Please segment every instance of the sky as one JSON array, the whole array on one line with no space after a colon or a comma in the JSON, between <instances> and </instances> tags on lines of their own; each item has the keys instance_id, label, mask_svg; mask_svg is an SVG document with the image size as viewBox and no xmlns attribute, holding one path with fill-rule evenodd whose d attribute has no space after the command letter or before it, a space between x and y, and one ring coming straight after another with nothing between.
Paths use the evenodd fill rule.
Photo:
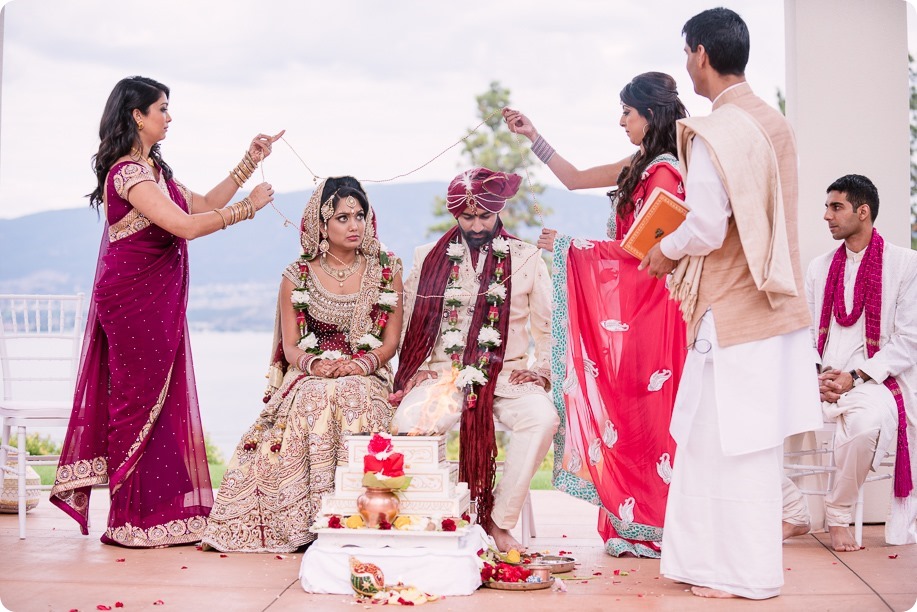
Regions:
<instances>
[{"instance_id":1,"label":"sky","mask_svg":"<svg viewBox=\"0 0 917 612\"><path fill-rule=\"evenodd\" d=\"M691 115L709 113L709 102L694 94L685 69L681 25L695 13L718 4L709 0L681 0L533 2L522 0L443 2L420 1L213 0L138 2L131 0L2 0L4 23L0 117L0 219L49 210L85 206L95 181L89 162L98 145L98 124L107 96L118 79L137 74L151 77L171 87L170 110L173 120L161 150L179 179L196 192L207 192L237 164L254 134L287 129L286 140L319 176L351 174L361 179L387 179L421 166L479 124L474 100L495 79L511 91L512 105L526 113L550 143L579 168L615 161L633 151L619 125L619 91L634 75L651 70L672 74ZM783 0L725 0L719 4L736 10L750 26L752 48L747 77L755 91L776 104L776 88L785 89ZM290 150L280 142L263 167L264 176L280 193L312 188L312 177ZM458 146L429 165L397 182L448 181L464 166ZM540 163L531 172L543 184L561 185Z\"/></svg>"}]
</instances>

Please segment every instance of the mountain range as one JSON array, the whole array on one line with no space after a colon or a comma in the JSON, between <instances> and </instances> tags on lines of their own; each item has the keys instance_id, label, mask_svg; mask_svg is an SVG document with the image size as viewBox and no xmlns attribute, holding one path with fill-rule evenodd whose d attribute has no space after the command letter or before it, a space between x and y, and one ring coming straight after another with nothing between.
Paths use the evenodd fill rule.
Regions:
<instances>
[{"instance_id":1,"label":"mountain range","mask_svg":"<svg viewBox=\"0 0 917 612\"><path fill-rule=\"evenodd\" d=\"M267 206L254 219L190 243L191 287L189 302L189 323L196 329L227 330L266 330L272 327L281 270L300 255L297 228L284 225L283 217ZM13 219L0 219L0 293L91 293L103 223L95 212L87 207L37 213ZM368 185L367 192L376 212L380 237L385 246L404 260L405 276L411 265L414 248L437 238L428 234L428 228L436 222L433 212L434 197L445 193L446 183L423 182L404 184ZM604 238L609 208L608 199L600 195L578 194L549 187L537 198L542 205L553 211L545 216L545 224L570 235L594 238ZM276 194L274 206L297 225L310 191ZM537 227L519 231L521 237L534 240L539 233Z\"/></svg>"}]
</instances>

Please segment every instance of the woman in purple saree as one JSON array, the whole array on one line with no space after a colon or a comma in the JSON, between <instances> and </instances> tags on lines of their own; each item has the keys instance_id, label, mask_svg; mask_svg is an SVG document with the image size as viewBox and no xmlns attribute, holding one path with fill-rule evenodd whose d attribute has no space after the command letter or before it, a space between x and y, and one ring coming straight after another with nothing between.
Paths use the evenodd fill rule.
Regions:
<instances>
[{"instance_id":1,"label":"woman in purple saree","mask_svg":"<svg viewBox=\"0 0 917 612\"><path fill-rule=\"evenodd\" d=\"M167 87L143 76L120 80L107 101L100 127L100 148L93 160L98 182L90 198L92 207L104 207L105 222L71 417L50 500L79 522L83 535L88 534L88 509L91 486L108 483L112 502L102 542L132 547L152 547L197 542L204 530L213 499L199 412L187 329L188 267L187 241L248 218L273 199L273 188L264 182L238 203L226 206L279 136L256 136L242 162L225 179L204 196L191 192L173 177L158 148L170 121Z\"/></svg>"}]
</instances>

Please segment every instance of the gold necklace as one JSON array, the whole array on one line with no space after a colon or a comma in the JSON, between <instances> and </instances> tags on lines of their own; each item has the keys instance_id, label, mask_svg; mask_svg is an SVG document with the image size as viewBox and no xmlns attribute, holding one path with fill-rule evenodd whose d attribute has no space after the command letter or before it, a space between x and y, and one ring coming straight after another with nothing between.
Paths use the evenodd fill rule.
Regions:
<instances>
[{"instance_id":1,"label":"gold necklace","mask_svg":"<svg viewBox=\"0 0 917 612\"><path fill-rule=\"evenodd\" d=\"M132 146L131 151L131 156L138 159L142 159L142 151ZM155 169L155 164L151 156L147 156L144 161L153 169Z\"/></svg>"},{"instance_id":2,"label":"gold necklace","mask_svg":"<svg viewBox=\"0 0 917 612\"><path fill-rule=\"evenodd\" d=\"M324 257L319 258L319 262L322 269L328 276L338 281L339 287L343 287L345 281L357 271L362 263L362 259L359 253L357 253L354 262L345 268L341 269L330 266ZM335 259L340 260L332 255Z\"/></svg>"}]
</instances>

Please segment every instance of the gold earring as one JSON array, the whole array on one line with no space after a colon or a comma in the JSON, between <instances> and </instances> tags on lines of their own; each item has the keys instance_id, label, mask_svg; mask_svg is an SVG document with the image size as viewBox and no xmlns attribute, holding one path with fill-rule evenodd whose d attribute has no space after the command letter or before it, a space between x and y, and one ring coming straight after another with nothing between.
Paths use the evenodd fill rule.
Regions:
<instances>
[{"instance_id":1,"label":"gold earring","mask_svg":"<svg viewBox=\"0 0 917 612\"><path fill-rule=\"evenodd\" d=\"M326 239L322 239L319 244L319 250L321 253L321 257L325 257L330 247L329 243Z\"/></svg>"},{"instance_id":2,"label":"gold earring","mask_svg":"<svg viewBox=\"0 0 917 612\"><path fill-rule=\"evenodd\" d=\"M138 131L142 131L144 127L144 124L142 120L141 120L137 122L137 127Z\"/></svg>"}]
</instances>

